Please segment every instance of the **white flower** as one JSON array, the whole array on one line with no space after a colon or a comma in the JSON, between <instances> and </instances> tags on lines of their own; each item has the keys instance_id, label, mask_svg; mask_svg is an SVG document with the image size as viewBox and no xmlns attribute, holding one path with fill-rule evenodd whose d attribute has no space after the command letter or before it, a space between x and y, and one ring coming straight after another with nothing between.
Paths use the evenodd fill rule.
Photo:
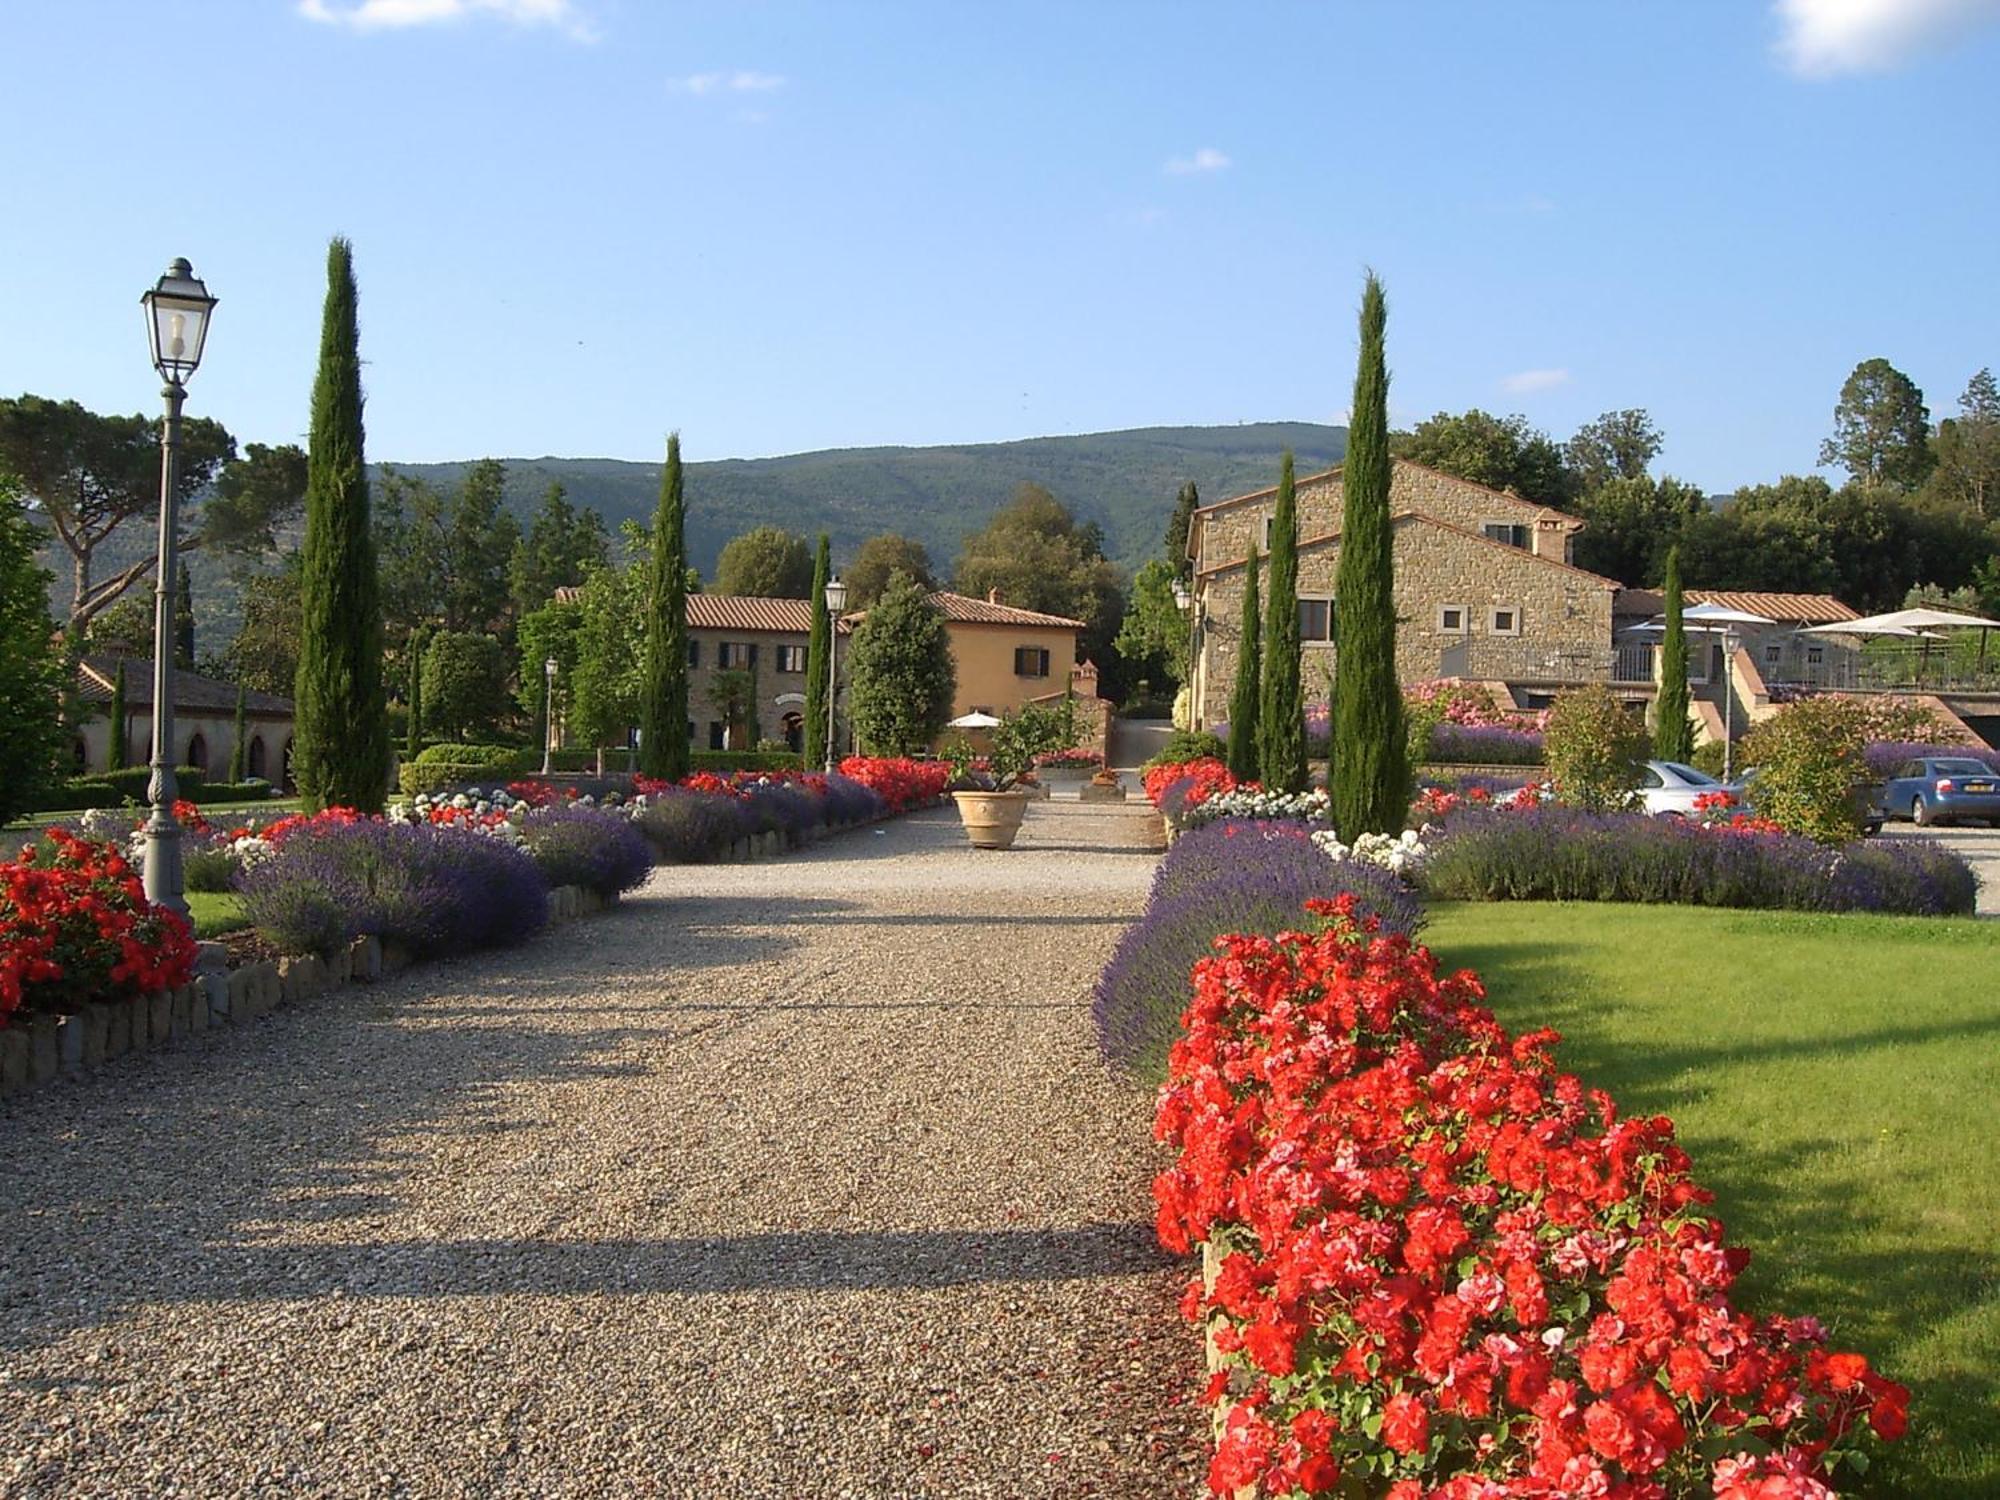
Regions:
<instances>
[{"instance_id":1,"label":"white flower","mask_svg":"<svg viewBox=\"0 0 2000 1500\"><path fill-rule=\"evenodd\" d=\"M469 810L473 805L470 797L464 793L459 793L451 798L450 805L454 808L460 810Z\"/></svg>"}]
</instances>

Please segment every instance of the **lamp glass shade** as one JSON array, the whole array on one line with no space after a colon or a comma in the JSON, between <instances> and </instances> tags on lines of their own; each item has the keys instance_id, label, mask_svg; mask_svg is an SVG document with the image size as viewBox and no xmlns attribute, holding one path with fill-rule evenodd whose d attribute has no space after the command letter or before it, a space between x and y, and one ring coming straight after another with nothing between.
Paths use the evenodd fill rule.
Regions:
<instances>
[{"instance_id":1,"label":"lamp glass shade","mask_svg":"<svg viewBox=\"0 0 2000 1500\"><path fill-rule=\"evenodd\" d=\"M1177 608L1185 610L1191 601L1191 595L1183 583L1177 580L1172 584L1172 594Z\"/></svg>"},{"instance_id":2,"label":"lamp glass shade","mask_svg":"<svg viewBox=\"0 0 2000 1500\"><path fill-rule=\"evenodd\" d=\"M835 574L828 582L825 588L825 600L829 612L837 615L844 610L848 594L847 585Z\"/></svg>"},{"instance_id":3,"label":"lamp glass shade","mask_svg":"<svg viewBox=\"0 0 2000 1500\"><path fill-rule=\"evenodd\" d=\"M553 677L557 673L559 666L558 660L552 656L546 658L544 663L545 671L548 676Z\"/></svg>"},{"instance_id":4,"label":"lamp glass shade","mask_svg":"<svg viewBox=\"0 0 2000 1500\"><path fill-rule=\"evenodd\" d=\"M211 311L218 300L210 296L185 259L176 259L154 288L141 297L148 314L148 329L154 365L165 379L179 383L192 374L200 363Z\"/></svg>"}]
</instances>

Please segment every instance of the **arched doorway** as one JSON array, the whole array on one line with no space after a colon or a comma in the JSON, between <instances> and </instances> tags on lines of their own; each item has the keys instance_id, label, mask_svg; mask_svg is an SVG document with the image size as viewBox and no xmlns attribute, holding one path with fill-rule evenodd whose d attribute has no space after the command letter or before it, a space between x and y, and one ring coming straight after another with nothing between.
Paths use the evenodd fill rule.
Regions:
<instances>
[{"instance_id":1,"label":"arched doorway","mask_svg":"<svg viewBox=\"0 0 2000 1500\"><path fill-rule=\"evenodd\" d=\"M260 779L264 778L267 754L264 742L260 733L252 737L247 750L246 763L247 776Z\"/></svg>"},{"instance_id":2,"label":"arched doorway","mask_svg":"<svg viewBox=\"0 0 2000 1500\"><path fill-rule=\"evenodd\" d=\"M789 750L794 753L802 752L803 746L803 718L797 711L791 711L784 714L781 721L784 740Z\"/></svg>"},{"instance_id":3,"label":"arched doorway","mask_svg":"<svg viewBox=\"0 0 2000 1500\"><path fill-rule=\"evenodd\" d=\"M208 769L208 749L205 737L202 733L197 732L190 737L185 764L205 773Z\"/></svg>"}]
</instances>

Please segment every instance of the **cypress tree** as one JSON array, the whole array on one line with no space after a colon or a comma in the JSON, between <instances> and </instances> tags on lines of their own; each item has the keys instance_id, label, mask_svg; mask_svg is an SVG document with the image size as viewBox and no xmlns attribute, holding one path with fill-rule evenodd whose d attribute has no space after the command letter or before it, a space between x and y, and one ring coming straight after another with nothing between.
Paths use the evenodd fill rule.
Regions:
<instances>
[{"instance_id":1,"label":"cypress tree","mask_svg":"<svg viewBox=\"0 0 2000 1500\"><path fill-rule=\"evenodd\" d=\"M1262 672L1261 635L1261 609L1259 593L1259 554L1253 539L1246 565L1242 613L1242 637L1230 699L1226 761L1231 774L1240 781L1256 779L1259 771L1258 746L1258 722Z\"/></svg>"},{"instance_id":2,"label":"cypress tree","mask_svg":"<svg viewBox=\"0 0 2000 1500\"><path fill-rule=\"evenodd\" d=\"M811 627L807 656L807 686L804 718L803 759L808 770L816 770L826 765L829 650L832 639L832 623L825 596L830 576L830 547L828 535L822 531L819 535L811 596Z\"/></svg>"},{"instance_id":3,"label":"cypress tree","mask_svg":"<svg viewBox=\"0 0 2000 1500\"><path fill-rule=\"evenodd\" d=\"M1656 705L1655 754L1662 760L1687 762L1694 753L1688 673L1688 649L1683 616L1684 603L1677 546L1668 550L1664 587L1665 630L1661 646L1661 676Z\"/></svg>"},{"instance_id":4,"label":"cypress tree","mask_svg":"<svg viewBox=\"0 0 2000 1500\"><path fill-rule=\"evenodd\" d=\"M129 753L129 722L127 699L126 662L121 658L117 664L110 707L111 730L108 763L110 769L122 769L127 766Z\"/></svg>"},{"instance_id":5,"label":"cypress tree","mask_svg":"<svg viewBox=\"0 0 2000 1500\"><path fill-rule=\"evenodd\" d=\"M301 584L300 655L296 678L294 777L308 811L344 804L372 814L382 810L390 745L382 672L382 615L364 455L363 401L358 350L357 297L350 242L337 236L330 243L319 364L312 394Z\"/></svg>"},{"instance_id":6,"label":"cypress tree","mask_svg":"<svg viewBox=\"0 0 2000 1500\"><path fill-rule=\"evenodd\" d=\"M685 506L679 434L670 434L652 540L646 639L642 685L640 769L649 775L679 782L689 770L686 608Z\"/></svg>"},{"instance_id":7,"label":"cypress tree","mask_svg":"<svg viewBox=\"0 0 2000 1500\"><path fill-rule=\"evenodd\" d=\"M414 761L423 748L422 665L422 646L421 633L413 631L409 643L408 718L405 741L405 760Z\"/></svg>"},{"instance_id":8,"label":"cypress tree","mask_svg":"<svg viewBox=\"0 0 2000 1500\"><path fill-rule=\"evenodd\" d=\"M1365 832L1400 832L1408 813L1409 775L1401 693L1396 668L1387 404L1388 379L1384 353L1385 301L1380 281L1369 273L1360 316L1360 350L1343 475L1344 506L1336 580L1337 650L1332 698L1332 813L1341 838L1350 841Z\"/></svg>"},{"instance_id":9,"label":"cypress tree","mask_svg":"<svg viewBox=\"0 0 2000 1500\"><path fill-rule=\"evenodd\" d=\"M190 576L186 565L182 564L178 570L175 621L175 652L177 669L192 671L195 660L196 640Z\"/></svg>"},{"instance_id":10,"label":"cypress tree","mask_svg":"<svg viewBox=\"0 0 2000 1500\"><path fill-rule=\"evenodd\" d=\"M1259 779L1271 790L1293 793L1306 789L1307 774L1297 590L1297 524L1293 453L1284 451L1272 527L1270 574L1264 634L1261 691L1257 731Z\"/></svg>"},{"instance_id":11,"label":"cypress tree","mask_svg":"<svg viewBox=\"0 0 2000 1500\"><path fill-rule=\"evenodd\" d=\"M236 701L233 731L233 743L229 769L229 780L235 784L245 780L247 760L247 689L239 683Z\"/></svg>"}]
</instances>

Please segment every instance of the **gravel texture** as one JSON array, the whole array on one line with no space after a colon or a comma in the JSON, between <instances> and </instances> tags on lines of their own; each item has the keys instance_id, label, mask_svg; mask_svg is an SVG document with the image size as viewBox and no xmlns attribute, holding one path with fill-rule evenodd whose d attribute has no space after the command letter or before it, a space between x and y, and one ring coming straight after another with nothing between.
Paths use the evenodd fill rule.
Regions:
<instances>
[{"instance_id":1,"label":"gravel texture","mask_svg":"<svg viewBox=\"0 0 2000 1500\"><path fill-rule=\"evenodd\" d=\"M1012 853L971 852L946 808L757 865L664 868L624 907L514 951L429 966L0 1107L0 1491L8 1495L280 1495L1175 1496L1193 1493L1202 1460L1199 1341L1173 1311L1189 1268L1166 1260L1150 1236L1150 1098L1095 1058L1088 989L1151 877L1145 811L1040 803Z\"/></svg>"}]
</instances>

